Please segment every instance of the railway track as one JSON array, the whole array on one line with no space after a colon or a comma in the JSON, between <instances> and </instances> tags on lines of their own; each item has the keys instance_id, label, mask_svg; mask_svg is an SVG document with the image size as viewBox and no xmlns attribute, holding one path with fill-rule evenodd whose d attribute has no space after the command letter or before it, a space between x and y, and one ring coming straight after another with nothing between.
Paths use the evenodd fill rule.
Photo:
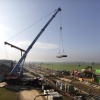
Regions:
<instances>
[{"instance_id":1,"label":"railway track","mask_svg":"<svg viewBox=\"0 0 100 100\"><path fill-rule=\"evenodd\" d=\"M77 88L80 90L84 91L84 92L88 93L89 89L90 90L92 95L95 95L100 96L100 85L96 83L92 82L82 81L81 82L76 79L75 77L63 76L64 77L70 80L74 80L70 83L72 84Z\"/></svg>"},{"instance_id":2,"label":"railway track","mask_svg":"<svg viewBox=\"0 0 100 100\"><path fill-rule=\"evenodd\" d=\"M95 87L99 87L100 86L94 83L89 83L89 81L87 85L87 82L83 81L83 82L78 81L76 78L67 76L63 76L63 78L60 78L56 76L52 76L51 73L51 71L46 70L48 69L44 70L45 69L41 70L38 69L38 71L33 69L31 69L31 71L34 70L34 72L37 72L35 73L40 74L41 72L42 76L43 76L47 79L45 80L49 80L47 81L53 86L51 87L55 88L58 92L59 90L62 94L63 95L70 97L70 96L63 91L61 92L61 89L60 91L55 85L54 86L54 81L57 82L55 81L59 81L64 84L66 83L67 86L70 82L73 86L74 84L74 87L78 89L78 90L87 94L88 95L90 89L91 91L91 96L92 94L93 98L96 98L93 100L100 100L97 98L100 98L100 89Z\"/></svg>"}]
</instances>

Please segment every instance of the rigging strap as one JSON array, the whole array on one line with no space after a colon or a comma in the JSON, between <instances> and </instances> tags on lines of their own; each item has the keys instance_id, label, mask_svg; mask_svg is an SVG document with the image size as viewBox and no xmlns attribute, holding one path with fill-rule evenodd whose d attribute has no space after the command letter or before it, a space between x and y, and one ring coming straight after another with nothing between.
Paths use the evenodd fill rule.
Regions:
<instances>
[{"instance_id":1,"label":"rigging strap","mask_svg":"<svg viewBox=\"0 0 100 100\"><path fill-rule=\"evenodd\" d=\"M59 52L57 58L67 57L67 55L65 54L63 42L62 29L62 24L61 11L60 13L60 37L59 48ZM61 55L61 50L62 50L62 54ZM61 48L62 46L62 49Z\"/></svg>"}]
</instances>

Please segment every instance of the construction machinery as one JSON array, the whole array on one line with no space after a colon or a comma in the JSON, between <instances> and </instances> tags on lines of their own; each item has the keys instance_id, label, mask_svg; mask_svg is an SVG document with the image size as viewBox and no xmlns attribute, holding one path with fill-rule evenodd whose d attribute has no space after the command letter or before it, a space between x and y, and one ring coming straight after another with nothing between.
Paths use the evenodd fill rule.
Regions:
<instances>
[{"instance_id":1,"label":"construction machinery","mask_svg":"<svg viewBox=\"0 0 100 100\"><path fill-rule=\"evenodd\" d=\"M92 68L92 66L90 66L86 67L86 68L81 70L80 76L82 77L89 78L93 78L94 76L94 72Z\"/></svg>"},{"instance_id":2,"label":"construction machinery","mask_svg":"<svg viewBox=\"0 0 100 100\"><path fill-rule=\"evenodd\" d=\"M97 83L100 83L100 75L95 72L98 70L93 70L92 66L88 66L88 67L84 69L86 70L82 72L84 73L83 77L90 78L92 81L93 83L93 81Z\"/></svg>"},{"instance_id":3,"label":"construction machinery","mask_svg":"<svg viewBox=\"0 0 100 100\"><path fill-rule=\"evenodd\" d=\"M92 70L92 66L89 66L81 70L81 72L80 72L77 70L73 70L72 75L79 78L79 80L82 80L80 81L85 80L92 82L93 82L95 77L96 77L96 73L95 75L93 68Z\"/></svg>"},{"instance_id":4,"label":"construction machinery","mask_svg":"<svg viewBox=\"0 0 100 100\"><path fill-rule=\"evenodd\" d=\"M95 73L95 70L93 70L92 66L89 66L85 68L81 70L82 71L78 74L79 80L81 80L79 79L84 80L89 82L93 82L100 83L100 75L99 75Z\"/></svg>"},{"instance_id":5,"label":"construction machinery","mask_svg":"<svg viewBox=\"0 0 100 100\"><path fill-rule=\"evenodd\" d=\"M22 84L24 82L25 83L32 84L32 82L36 82L40 79L34 79L36 80L31 79L27 80L29 79L23 79L21 78L23 74L23 68L25 60L26 57L29 52L38 39L45 30L50 23L55 17L60 10L61 12L61 8L59 7L52 16L49 20L41 30L34 40L32 42L28 47L19 60L16 64L12 69L10 72L10 73L4 75L4 77L3 81L6 81L7 83L18 84ZM10 44L13 48L14 47L16 47L14 45ZM5 42L5 44L9 44L10 43ZM19 50L24 51L22 49Z\"/></svg>"}]
</instances>

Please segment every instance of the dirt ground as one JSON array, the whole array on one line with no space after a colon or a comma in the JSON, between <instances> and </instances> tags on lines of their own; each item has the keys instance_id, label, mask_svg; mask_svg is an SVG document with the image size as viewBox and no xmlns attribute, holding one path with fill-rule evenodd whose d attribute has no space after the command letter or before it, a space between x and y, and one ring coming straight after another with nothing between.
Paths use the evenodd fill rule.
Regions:
<instances>
[{"instance_id":1,"label":"dirt ground","mask_svg":"<svg viewBox=\"0 0 100 100\"><path fill-rule=\"evenodd\" d=\"M4 87L6 84L7 83L4 82L0 83L0 87Z\"/></svg>"},{"instance_id":2,"label":"dirt ground","mask_svg":"<svg viewBox=\"0 0 100 100\"><path fill-rule=\"evenodd\" d=\"M20 91L20 100L34 100L34 99L38 94L39 96L39 92L36 90L23 90L25 91ZM37 100L45 100L40 96L35 99Z\"/></svg>"},{"instance_id":3,"label":"dirt ground","mask_svg":"<svg viewBox=\"0 0 100 100\"><path fill-rule=\"evenodd\" d=\"M20 100L34 100L34 98L36 97L36 100L44 100L44 97L43 96L36 97L37 96L40 95L39 91L38 90L32 89L31 90L25 90L27 88L23 86L10 86L10 85L6 86L7 89L16 90L18 91L19 89L23 89L21 91L19 91L18 95L19 97L18 97ZM4 87L7 84L4 82L3 83L0 83L0 87ZM43 94L41 93L41 94Z\"/></svg>"}]
</instances>

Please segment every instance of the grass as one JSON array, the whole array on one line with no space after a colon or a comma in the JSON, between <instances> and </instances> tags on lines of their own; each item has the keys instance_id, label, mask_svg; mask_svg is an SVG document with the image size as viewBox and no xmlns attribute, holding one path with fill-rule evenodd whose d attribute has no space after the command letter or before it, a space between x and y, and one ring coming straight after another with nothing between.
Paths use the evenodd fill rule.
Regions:
<instances>
[{"instance_id":1,"label":"grass","mask_svg":"<svg viewBox=\"0 0 100 100\"><path fill-rule=\"evenodd\" d=\"M71 71L75 69L79 70L80 72L81 70L82 69L83 69L89 66L92 66L93 70L100 69L100 64L93 64L95 65L89 64L68 64L62 63L64 64L60 63L58 64L53 64L49 65L51 64L45 65L47 64L42 65L42 67L52 69L53 67L53 70L64 70Z\"/></svg>"},{"instance_id":2,"label":"grass","mask_svg":"<svg viewBox=\"0 0 100 100\"><path fill-rule=\"evenodd\" d=\"M18 93L10 91L5 89L6 88L0 88L0 100L18 100L17 97L18 99L17 94Z\"/></svg>"}]
</instances>

